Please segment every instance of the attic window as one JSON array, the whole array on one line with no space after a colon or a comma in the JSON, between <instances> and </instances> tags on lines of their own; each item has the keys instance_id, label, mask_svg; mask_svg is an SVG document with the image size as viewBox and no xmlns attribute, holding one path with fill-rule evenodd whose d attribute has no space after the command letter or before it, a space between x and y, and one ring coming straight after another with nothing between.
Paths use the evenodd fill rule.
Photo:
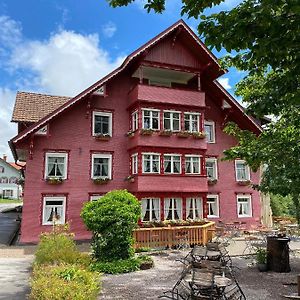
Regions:
<instances>
[{"instance_id":1,"label":"attic window","mask_svg":"<svg viewBox=\"0 0 300 300\"><path fill-rule=\"evenodd\" d=\"M48 125L45 125L45 126L39 129L35 134L36 135L47 135L48 131Z\"/></svg>"},{"instance_id":2,"label":"attic window","mask_svg":"<svg viewBox=\"0 0 300 300\"><path fill-rule=\"evenodd\" d=\"M102 86L95 91L94 94L104 96L105 94L105 85Z\"/></svg>"}]
</instances>

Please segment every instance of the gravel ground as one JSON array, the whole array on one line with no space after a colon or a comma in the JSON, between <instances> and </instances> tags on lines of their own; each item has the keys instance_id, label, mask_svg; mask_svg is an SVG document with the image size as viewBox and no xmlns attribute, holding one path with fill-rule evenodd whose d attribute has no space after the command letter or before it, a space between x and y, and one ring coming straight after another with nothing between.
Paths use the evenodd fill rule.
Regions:
<instances>
[{"instance_id":1,"label":"gravel ground","mask_svg":"<svg viewBox=\"0 0 300 300\"><path fill-rule=\"evenodd\" d=\"M119 275L103 275L102 291L98 299L109 299L120 300L129 299L133 300L156 299L161 295L163 291L170 290L178 278L182 265L175 260L184 256L184 252L178 251L169 251L158 255L152 256L155 263L155 267L149 270ZM248 300L266 300L270 299L274 300L285 299L281 296L297 292L296 279L297 274L300 274L300 258L292 258L290 263L292 271L289 273L275 273L273 272L259 273L255 266L250 266L252 259L234 257L233 260L233 265L238 267L237 271L237 277L242 288Z\"/></svg>"}]
</instances>

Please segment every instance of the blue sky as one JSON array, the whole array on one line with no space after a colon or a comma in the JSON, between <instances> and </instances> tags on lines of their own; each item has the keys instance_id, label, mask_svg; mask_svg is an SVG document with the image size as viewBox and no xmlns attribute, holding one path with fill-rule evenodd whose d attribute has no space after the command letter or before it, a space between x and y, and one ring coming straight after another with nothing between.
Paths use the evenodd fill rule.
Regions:
<instances>
[{"instance_id":1,"label":"blue sky","mask_svg":"<svg viewBox=\"0 0 300 300\"><path fill-rule=\"evenodd\" d=\"M127 55L175 22L180 18L181 0L167 0L167 11L161 15L152 13L148 14L143 8L144 0L137 0L127 7L115 8L110 8L105 0L87 0L83 1L65 0L2 0L0 4L0 155L6 153L12 159L7 143L9 139L16 135L16 125L10 122L16 91L28 91L60 95L73 96L118 66ZM235 83L240 80L243 74L231 69L220 81L227 90L232 93ZM207 13L230 9L238 4L241 0L227 0L219 6L211 9ZM194 31L197 27L198 20L183 18ZM217 57L222 57L224 50L220 53L214 52Z\"/></svg>"}]
</instances>

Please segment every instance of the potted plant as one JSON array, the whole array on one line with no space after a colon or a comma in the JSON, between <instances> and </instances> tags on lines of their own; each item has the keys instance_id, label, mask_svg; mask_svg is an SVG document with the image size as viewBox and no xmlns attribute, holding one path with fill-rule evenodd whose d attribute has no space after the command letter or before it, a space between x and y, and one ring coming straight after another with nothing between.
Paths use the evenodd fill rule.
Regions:
<instances>
[{"instance_id":1,"label":"potted plant","mask_svg":"<svg viewBox=\"0 0 300 300\"><path fill-rule=\"evenodd\" d=\"M135 133L135 132L131 130L127 132L126 135L126 136L130 138L134 137Z\"/></svg>"},{"instance_id":2,"label":"potted plant","mask_svg":"<svg viewBox=\"0 0 300 300\"><path fill-rule=\"evenodd\" d=\"M96 134L95 137L96 140L108 141L110 139L110 135L109 134L105 134L99 133L100 134Z\"/></svg>"},{"instance_id":3,"label":"potted plant","mask_svg":"<svg viewBox=\"0 0 300 300\"><path fill-rule=\"evenodd\" d=\"M63 179L60 177L47 177L46 179L47 183L52 184L54 185L63 183Z\"/></svg>"},{"instance_id":4,"label":"potted plant","mask_svg":"<svg viewBox=\"0 0 300 300\"><path fill-rule=\"evenodd\" d=\"M99 184L99 185L108 183L109 180L111 180L107 177L103 178L94 178L93 181L95 184Z\"/></svg>"},{"instance_id":5,"label":"potted plant","mask_svg":"<svg viewBox=\"0 0 300 300\"><path fill-rule=\"evenodd\" d=\"M196 139L204 139L206 136L207 135L203 132L192 132L192 136Z\"/></svg>"},{"instance_id":6,"label":"potted plant","mask_svg":"<svg viewBox=\"0 0 300 300\"><path fill-rule=\"evenodd\" d=\"M251 181L250 183L250 180L240 180L239 179L238 184L242 186L246 186L250 185Z\"/></svg>"},{"instance_id":7,"label":"potted plant","mask_svg":"<svg viewBox=\"0 0 300 300\"><path fill-rule=\"evenodd\" d=\"M208 178L208 185L215 185L217 183L217 179L213 178Z\"/></svg>"},{"instance_id":8,"label":"potted plant","mask_svg":"<svg viewBox=\"0 0 300 300\"><path fill-rule=\"evenodd\" d=\"M154 131L153 129L141 129L140 132L141 135L152 135Z\"/></svg>"},{"instance_id":9,"label":"potted plant","mask_svg":"<svg viewBox=\"0 0 300 300\"><path fill-rule=\"evenodd\" d=\"M171 136L172 135L172 131L170 130L162 130L160 133L161 136Z\"/></svg>"},{"instance_id":10,"label":"potted plant","mask_svg":"<svg viewBox=\"0 0 300 300\"><path fill-rule=\"evenodd\" d=\"M267 270L267 250L264 248L258 248L256 251L255 255L256 259L257 266L259 271L262 272L268 271Z\"/></svg>"},{"instance_id":11,"label":"potted plant","mask_svg":"<svg viewBox=\"0 0 300 300\"><path fill-rule=\"evenodd\" d=\"M188 138L190 135L191 134L187 131L181 131L177 133L177 136L183 138Z\"/></svg>"},{"instance_id":12,"label":"potted plant","mask_svg":"<svg viewBox=\"0 0 300 300\"><path fill-rule=\"evenodd\" d=\"M126 181L128 181L132 183L136 181L135 180L134 176L130 175L126 177L125 180Z\"/></svg>"}]
</instances>

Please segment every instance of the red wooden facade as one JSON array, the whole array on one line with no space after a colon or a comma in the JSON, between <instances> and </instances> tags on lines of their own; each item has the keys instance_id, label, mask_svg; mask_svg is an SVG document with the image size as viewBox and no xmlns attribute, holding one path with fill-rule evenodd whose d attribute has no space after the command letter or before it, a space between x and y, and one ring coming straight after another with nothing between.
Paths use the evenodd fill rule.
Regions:
<instances>
[{"instance_id":1,"label":"red wooden facade","mask_svg":"<svg viewBox=\"0 0 300 300\"><path fill-rule=\"evenodd\" d=\"M238 164L231 161L221 161L223 151L236 144L235 140L221 131L228 120L237 122L239 126L259 134L260 128L222 88L214 80L222 74L216 60L183 21L179 21L128 57L122 66L36 123L21 131L10 143L16 160L26 160L26 178L25 182L23 216L21 231L21 243L36 243L41 232L51 230L51 226L45 224L45 203L50 199L64 199L62 208L65 222L69 222L77 240L90 239L90 234L86 229L80 217L81 206L94 195L102 195L111 190L118 189L127 189L141 199L149 198L160 199L158 211L160 219L166 219L166 199L175 198L180 199L181 218L186 219L188 213L187 200L193 198L201 199L202 218L210 214L210 220L235 221L243 221L249 224L257 222L260 218L260 198L258 192L240 182L236 176ZM66 178L59 184L50 184L45 177L46 158L49 153L60 153L65 159ZM90 178L93 171L93 155L111 156L111 179L99 185ZM93 132L94 112L108 113L111 117L111 137L95 138ZM164 114L167 110L179 114L181 131L166 132L164 128ZM158 112L159 129L144 133L145 118L142 112L146 109ZM144 172L145 156L148 152L159 156L159 170L151 174ZM204 162L209 158L216 158L217 180L209 185ZM167 173L165 159L168 154L176 154L180 159L180 170L174 174ZM204 138L199 138L196 133L203 132L205 120L214 126L214 140L211 144ZM187 133L185 129L185 117L191 114L198 116L195 132ZM200 157L199 173L189 174L187 160L191 156ZM249 172L251 183L258 183L260 174ZM37 135L33 133L48 124L48 131L46 135ZM137 172L133 171L132 155L137 155ZM137 128L133 128L132 113L137 112ZM216 199L216 203L208 209L207 199ZM100 87L104 87L104 93L100 95L94 92Z\"/></svg>"}]
</instances>

